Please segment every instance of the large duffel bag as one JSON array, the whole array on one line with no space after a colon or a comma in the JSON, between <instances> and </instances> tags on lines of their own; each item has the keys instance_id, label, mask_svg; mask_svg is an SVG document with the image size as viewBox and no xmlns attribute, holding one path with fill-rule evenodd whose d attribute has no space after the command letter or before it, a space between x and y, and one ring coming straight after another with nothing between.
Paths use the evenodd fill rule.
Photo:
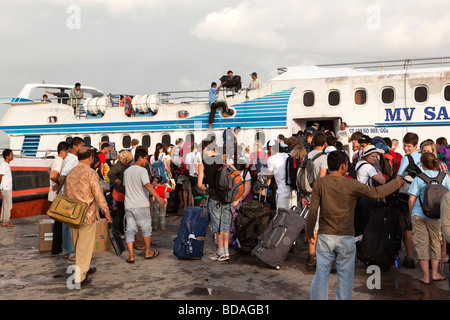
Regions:
<instances>
[{"instance_id":1,"label":"large duffel bag","mask_svg":"<svg viewBox=\"0 0 450 320\"><path fill-rule=\"evenodd\" d=\"M240 253L249 254L255 248L259 241L258 239L261 234L263 234L269 225L270 219L270 204L258 201L257 199L243 202L240 208L239 208L235 223L236 229L235 234L238 249Z\"/></svg>"},{"instance_id":2,"label":"large duffel bag","mask_svg":"<svg viewBox=\"0 0 450 320\"><path fill-rule=\"evenodd\" d=\"M203 248L209 222L209 212L203 207L188 207L185 211L179 227L178 234L174 241L173 254L181 259L201 259L203 255Z\"/></svg>"},{"instance_id":3,"label":"large duffel bag","mask_svg":"<svg viewBox=\"0 0 450 320\"><path fill-rule=\"evenodd\" d=\"M364 231L359 250L356 257L366 265L378 265L382 271L389 270L395 261L395 257L398 253L401 247L402 235L402 228L401 228L397 212L393 206L381 204L370 211L370 218Z\"/></svg>"},{"instance_id":4,"label":"large duffel bag","mask_svg":"<svg viewBox=\"0 0 450 320\"><path fill-rule=\"evenodd\" d=\"M297 213L297 210L291 210L283 208L278 208L275 216L270 222L268 227L264 233L260 237L258 245L253 249L251 253L263 262L276 269L279 270L293 244L297 239L300 233L306 227L306 219Z\"/></svg>"}]
</instances>

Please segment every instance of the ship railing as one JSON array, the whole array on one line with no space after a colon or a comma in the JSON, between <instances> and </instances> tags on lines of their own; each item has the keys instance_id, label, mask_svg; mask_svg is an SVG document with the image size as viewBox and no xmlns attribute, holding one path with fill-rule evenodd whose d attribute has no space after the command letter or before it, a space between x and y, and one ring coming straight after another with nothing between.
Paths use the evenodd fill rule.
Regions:
<instances>
[{"instance_id":1,"label":"ship railing","mask_svg":"<svg viewBox=\"0 0 450 320\"><path fill-rule=\"evenodd\" d=\"M391 69L408 69L415 68L438 67L444 67L450 65L450 57L441 57L437 58L426 58L414 59L392 60L381 61L365 62L350 63L334 64L329 64L317 65L320 67L351 67L354 69L378 69L382 70Z\"/></svg>"},{"instance_id":2,"label":"ship railing","mask_svg":"<svg viewBox=\"0 0 450 320\"><path fill-rule=\"evenodd\" d=\"M22 158L46 159L55 158L53 157L57 154L57 150L45 149L47 150L35 149L11 149L13 152L15 157ZM42 154L44 155L40 156L29 155L29 153Z\"/></svg>"},{"instance_id":3,"label":"ship railing","mask_svg":"<svg viewBox=\"0 0 450 320\"><path fill-rule=\"evenodd\" d=\"M158 96L161 104L173 105L174 104L182 104L203 103L208 102L208 96L209 90L194 90L190 91L176 91L158 92Z\"/></svg>"},{"instance_id":4,"label":"ship railing","mask_svg":"<svg viewBox=\"0 0 450 320\"><path fill-rule=\"evenodd\" d=\"M368 70L379 70L383 71L388 70L396 70L400 69L409 70L413 68L441 67L450 66L450 57L437 57L435 58L425 58L413 59L393 60L375 61L361 62L345 63L325 64L316 65L319 67L349 67L355 70L359 69ZM284 73L288 71L288 67L278 67L277 70L279 75Z\"/></svg>"}]
</instances>

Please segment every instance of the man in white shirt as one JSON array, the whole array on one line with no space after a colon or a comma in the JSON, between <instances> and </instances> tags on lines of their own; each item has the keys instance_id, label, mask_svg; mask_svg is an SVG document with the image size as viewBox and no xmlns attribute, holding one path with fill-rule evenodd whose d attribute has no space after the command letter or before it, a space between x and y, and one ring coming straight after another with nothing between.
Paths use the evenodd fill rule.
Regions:
<instances>
[{"instance_id":1,"label":"man in white shirt","mask_svg":"<svg viewBox=\"0 0 450 320\"><path fill-rule=\"evenodd\" d=\"M68 154L70 150L70 146L66 141L61 141L58 145L57 150L58 154L55 158L50 169L50 187L48 195L48 199L51 203L55 199L57 191L60 185L59 177L61 173L64 160Z\"/></svg>"},{"instance_id":2,"label":"man in white shirt","mask_svg":"<svg viewBox=\"0 0 450 320\"><path fill-rule=\"evenodd\" d=\"M285 148L281 147L278 141L272 139L268 142L267 146L270 156L267 161L268 173L267 177L270 179L274 177L277 185L276 196L276 204L277 208L282 208L289 209L293 206L297 206L297 199L296 192L288 185L286 185L286 161L288 157Z\"/></svg>"},{"instance_id":3,"label":"man in white shirt","mask_svg":"<svg viewBox=\"0 0 450 320\"><path fill-rule=\"evenodd\" d=\"M342 122L340 126L340 130L338 132L337 130L336 137L337 137L339 142L341 142L343 146L343 150L347 151L348 154L349 152L349 141L350 135L348 131L346 122Z\"/></svg>"},{"instance_id":4,"label":"man in white shirt","mask_svg":"<svg viewBox=\"0 0 450 320\"><path fill-rule=\"evenodd\" d=\"M56 196L56 193L60 186L60 182L59 178L62 168L63 162L70 150L70 145L65 141L61 141L58 145L57 150L58 154L55 158L50 169L50 188L48 194L48 201L53 202ZM63 239L62 238L62 223L55 220L53 226L53 234L52 249L51 254L55 257L59 256L62 252Z\"/></svg>"},{"instance_id":5,"label":"man in white shirt","mask_svg":"<svg viewBox=\"0 0 450 320\"><path fill-rule=\"evenodd\" d=\"M257 73L255 72L254 71L251 75L252 80L251 81L249 85L249 90L252 90L257 89L262 87L262 83L260 79L258 78L257 77Z\"/></svg>"},{"instance_id":6,"label":"man in white shirt","mask_svg":"<svg viewBox=\"0 0 450 320\"><path fill-rule=\"evenodd\" d=\"M14 226L10 221L11 212L12 208L12 196L13 182L11 170L9 163L14 159L14 155L11 149L4 149L3 154L4 161L0 165L0 185L2 197L1 226L4 227L12 227Z\"/></svg>"}]
</instances>

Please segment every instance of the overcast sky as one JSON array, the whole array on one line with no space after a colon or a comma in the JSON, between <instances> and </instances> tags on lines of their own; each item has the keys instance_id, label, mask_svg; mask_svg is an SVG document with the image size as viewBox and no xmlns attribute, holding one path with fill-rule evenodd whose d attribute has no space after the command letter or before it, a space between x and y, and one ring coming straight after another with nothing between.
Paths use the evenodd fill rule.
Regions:
<instances>
[{"instance_id":1,"label":"overcast sky","mask_svg":"<svg viewBox=\"0 0 450 320\"><path fill-rule=\"evenodd\" d=\"M450 20L447 13L450 1L381 1L233 0L222 1L202 0L0 0L0 76L0 96L15 96L26 83L38 82L72 84L79 81L84 85L97 87L105 93L151 94L161 91L194 90L208 90L211 81L216 81L230 69L242 77L245 87L249 82L251 72L256 71L263 82L277 75L277 68L295 65L450 56Z\"/></svg>"}]
</instances>

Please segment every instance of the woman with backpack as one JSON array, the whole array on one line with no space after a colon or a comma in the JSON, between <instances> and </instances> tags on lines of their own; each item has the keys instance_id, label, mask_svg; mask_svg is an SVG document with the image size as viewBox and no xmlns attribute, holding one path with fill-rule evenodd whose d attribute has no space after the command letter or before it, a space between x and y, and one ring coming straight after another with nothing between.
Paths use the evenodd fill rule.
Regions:
<instances>
[{"instance_id":1,"label":"woman with backpack","mask_svg":"<svg viewBox=\"0 0 450 320\"><path fill-rule=\"evenodd\" d=\"M409 210L411 215L412 225L412 241L417 253L421 268L424 276L418 280L422 283L430 285L429 264L431 260L431 281L438 281L447 279L438 272L439 261L441 257L441 243L442 237L440 229L440 219L427 216L428 210L433 204L439 206L440 202L439 197L432 197L427 195L430 187L437 188L431 192L434 195L444 194L445 189L438 189L442 187L436 184L436 179L431 183L426 183L427 177L433 179L443 177L442 181L440 184L448 190L450 190L450 178L444 174L440 174L439 167L439 161L433 153L429 152L423 152L420 159L423 168L422 172L423 176L419 175L414 179L408 191L410 195L409 202Z\"/></svg>"},{"instance_id":2,"label":"woman with backpack","mask_svg":"<svg viewBox=\"0 0 450 320\"><path fill-rule=\"evenodd\" d=\"M167 147L162 143L157 143L155 147L155 152L153 156L151 156L150 160L150 164L152 164L155 168L158 174L162 176L163 178L163 182L165 183L172 178L171 165L170 166L171 160L171 158L167 150ZM164 167L164 172L160 172L159 170L159 166L157 165L160 161L163 163Z\"/></svg>"}]
</instances>

